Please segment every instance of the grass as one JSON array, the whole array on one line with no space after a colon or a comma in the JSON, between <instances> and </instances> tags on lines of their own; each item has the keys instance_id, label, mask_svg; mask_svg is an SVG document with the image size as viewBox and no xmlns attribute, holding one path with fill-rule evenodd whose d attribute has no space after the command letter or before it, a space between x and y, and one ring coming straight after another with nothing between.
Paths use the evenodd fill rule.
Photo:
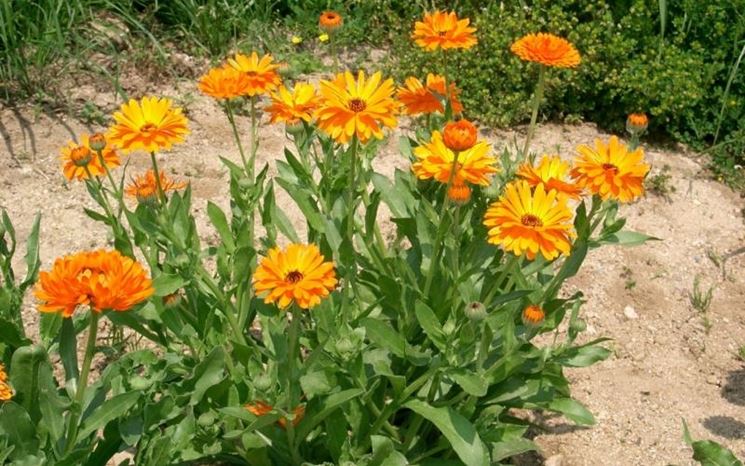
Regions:
<instances>
[{"instance_id":1,"label":"grass","mask_svg":"<svg viewBox=\"0 0 745 466\"><path fill-rule=\"evenodd\" d=\"M701 285L700 276L697 275L694 279L693 288L689 296L692 307L701 315L705 331L708 333L712 325L708 317L708 313L713 297L714 285L705 290Z\"/></svg>"},{"instance_id":2,"label":"grass","mask_svg":"<svg viewBox=\"0 0 745 466\"><path fill-rule=\"evenodd\" d=\"M669 165L664 165L661 170L657 173L648 177L645 181L646 188L650 192L669 200L671 194L675 192L676 188L672 184L672 177L670 174L670 169Z\"/></svg>"}]
</instances>

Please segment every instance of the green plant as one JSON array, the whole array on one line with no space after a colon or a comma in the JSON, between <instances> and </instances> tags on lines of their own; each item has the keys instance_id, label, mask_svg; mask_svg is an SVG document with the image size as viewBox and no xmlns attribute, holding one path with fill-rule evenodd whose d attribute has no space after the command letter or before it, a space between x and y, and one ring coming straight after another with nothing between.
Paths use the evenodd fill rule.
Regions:
<instances>
[{"instance_id":1,"label":"green plant","mask_svg":"<svg viewBox=\"0 0 745 466\"><path fill-rule=\"evenodd\" d=\"M743 463L734 455L732 451L724 447L719 443L709 440L694 440L691 436L685 420L683 422L684 441L693 448L693 459L703 466L742 466Z\"/></svg>"},{"instance_id":2,"label":"green plant","mask_svg":"<svg viewBox=\"0 0 745 466\"><path fill-rule=\"evenodd\" d=\"M674 193L676 190L675 186L671 184L672 177L670 174L670 169L669 165L664 165L656 174L648 176L645 180L646 189L651 192L664 198L669 200L670 194Z\"/></svg>"},{"instance_id":3,"label":"green plant","mask_svg":"<svg viewBox=\"0 0 745 466\"><path fill-rule=\"evenodd\" d=\"M627 290L631 290L636 287L637 282L633 277L633 271L628 266L624 266L621 275L620 273L621 278L624 278L625 280L624 288Z\"/></svg>"},{"instance_id":4,"label":"green plant","mask_svg":"<svg viewBox=\"0 0 745 466\"><path fill-rule=\"evenodd\" d=\"M697 275L694 279L693 288L689 296L691 304L695 310L699 312L703 320L703 324L708 334L711 324L708 317L708 313L713 297L714 285L705 290L701 287L700 276Z\"/></svg>"}]
</instances>

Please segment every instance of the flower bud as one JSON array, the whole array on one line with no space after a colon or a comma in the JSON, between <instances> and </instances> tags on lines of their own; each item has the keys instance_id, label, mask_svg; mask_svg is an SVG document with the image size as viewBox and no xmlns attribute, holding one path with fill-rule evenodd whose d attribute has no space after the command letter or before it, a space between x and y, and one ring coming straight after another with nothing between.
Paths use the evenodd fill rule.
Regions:
<instances>
[{"instance_id":1,"label":"flower bud","mask_svg":"<svg viewBox=\"0 0 745 466\"><path fill-rule=\"evenodd\" d=\"M261 374L253 380L253 384L256 389L260 391L267 391L272 387L273 383L272 379L269 375L265 374Z\"/></svg>"},{"instance_id":2,"label":"flower bud","mask_svg":"<svg viewBox=\"0 0 745 466\"><path fill-rule=\"evenodd\" d=\"M484 304L478 301L474 301L466 306L465 311L466 316L471 320L475 322L479 322L483 320L487 317L487 312Z\"/></svg>"},{"instance_id":3,"label":"flower bud","mask_svg":"<svg viewBox=\"0 0 745 466\"><path fill-rule=\"evenodd\" d=\"M499 197L500 193L499 186L495 177L490 181L489 185L483 188L482 191L489 199L495 199Z\"/></svg>"},{"instance_id":4,"label":"flower bud","mask_svg":"<svg viewBox=\"0 0 745 466\"><path fill-rule=\"evenodd\" d=\"M528 305L522 312L522 321L524 325L531 327L539 327L543 322L545 318L545 314L544 310L540 307L536 305Z\"/></svg>"},{"instance_id":5,"label":"flower bud","mask_svg":"<svg viewBox=\"0 0 745 466\"><path fill-rule=\"evenodd\" d=\"M91 135L89 139L89 146L93 151L97 152L101 152L105 148L107 144L105 136L101 133L96 133Z\"/></svg>"},{"instance_id":6,"label":"flower bud","mask_svg":"<svg viewBox=\"0 0 745 466\"><path fill-rule=\"evenodd\" d=\"M643 113L633 113L628 115L626 122L626 129L630 134L635 135L639 135L647 129L648 125L648 117Z\"/></svg>"},{"instance_id":7,"label":"flower bud","mask_svg":"<svg viewBox=\"0 0 745 466\"><path fill-rule=\"evenodd\" d=\"M92 156L91 152L87 147L83 146L78 146L71 150L70 154L70 158L76 166L80 167L84 167L88 165L92 160Z\"/></svg>"},{"instance_id":8,"label":"flower bud","mask_svg":"<svg viewBox=\"0 0 745 466\"><path fill-rule=\"evenodd\" d=\"M178 291L163 297L162 300L163 304L166 309L172 309L178 307L180 304L182 299L181 295Z\"/></svg>"},{"instance_id":9,"label":"flower bud","mask_svg":"<svg viewBox=\"0 0 745 466\"><path fill-rule=\"evenodd\" d=\"M464 205L470 200L472 191L470 187L465 184L452 184L448 190L447 194L450 200L455 203L459 205Z\"/></svg>"},{"instance_id":10,"label":"flower bud","mask_svg":"<svg viewBox=\"0 0 745 466\"><path fill-rule=\"evenodd\" d=\"M472 123L464 119L462 119L456 122L450 122L446 124L443 133L443 139L445 146L454 151L458 152L468 150L476 144L477 138L477 129Z\"/></svg>"},{"instance_id":11,"label":"flower bud","mask_svg":"<svg viewBox=\"0 0 745 466\"><path fill-rule=\"evenodd\" d=\"M344 356L348 355L354 352L355 348L354 344L348 337L343 337L337 340L335 344L335 348L339 355Z\"/></svg>"},{"instance_id":12,"label":"flower bud","mask_svg":"<svg viewBox=\"0 0 745 466\"><path fill-rule=\"evenodd\" d=\"M333 11L324 11L319 18L319 27L325 31L330 32L340 27L343 23L343 19L340 14Z\"/></svg>"}]
</instances>

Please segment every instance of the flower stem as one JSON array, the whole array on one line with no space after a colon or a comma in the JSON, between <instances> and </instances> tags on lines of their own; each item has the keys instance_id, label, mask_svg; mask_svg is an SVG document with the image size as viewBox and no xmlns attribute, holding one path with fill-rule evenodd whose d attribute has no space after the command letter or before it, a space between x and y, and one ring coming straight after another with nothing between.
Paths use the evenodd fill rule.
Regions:
<instances>
[{"instance_id":1,"label":"flower stem","mask_svg":"<svg viewBox=\"0 0 745 466\"><path fill-rule=\"evenodd\" d=\"M230 123L232 130L242 161L244 165L244 169L248 172L248 165L243 147L237 128L235 121L234 113L232 108L232 104L229 99L225 104L226 114Z\"/></svg>"},{"instance_id":2,"label":"flower stem","mask_svg":"<svg viewBox=\"0 0 745 466\"><path fill-rule=\"evenodd\" d=\"M252 183L254 182L254 170L255 160L258 148L257 141L257 128L256 105L256 97L251 95L250 102L251 124L250 152L249 163L247 169L247 174Z\"/></svg>"},{"instance_id":3,"label":"flower stem","mask_svg":"<svg viewBox=\"0 0 745 466\"><path fill-rule=\"evenodd\" d=\"M532 111L530 124L522 153L523 160L527 159L529 147L535 132L538 113L541 101L544 93L546 68L544 65L540 65L538 82L537 83L532 104Z\"/></svg>"},{"instance_id":4,"label":"flower stem","mask_svg":"<svg viewBox=\"0 0 745 466\"><path fill-rule=\"evenodd\" d=\"M356 209L355 196L357 185L356 173L357 163L358 141L356 136L353 136L349 149L350 155L350 180L349 178L350 187L346 192L347 197L346 201L348 211L346 229L346 238L350 241L352 250L354 250L354 241L355 213ZM354 254L351 254L349 260L350 262L347 267L346 279L350 285L346 287L343 299L343 311L347 311L347 306L351 298L350 294L355 289L356 283L356 259ZM347 318L347 312L342 312L342 320Z\"/></svg>"},{"instance_id":5,"label":"flower stem","mask_svg":"<svg viewBox=\"0 0 745 466\"><path fill-rule=\"evenodd\" d=\"M166 200L165 193L162 187L160 177L160 172L157 163L155 152L150 152L151 160L153 167L156 183L158 190L160 202L165 204Z\"/></svg>"},{"instance_id":6,"label":"flower stem","mask_svg":"<svg viewBox=\"0 0 745 466\"><path fill-rule=\"evenodd\" d=\"M88 336L83 363L74 400L74 410L70 417L70 423L68 427L68 433L66 437L65 453L70 453L76 444L78 429L83 413L83 404L89 375L93 357L95 352L95 347L97 336L99 313L91 310Z\"/></svg>"},{"instance_id":7,"label":"flower stem","mask_svg":"<svg viewBox=\"0 0 745 466\"><path fill-rule=\"evenodd\" d=\"M295 362L298 351L298 338L300 319L300 314L293 315L291 311L287 311L287 317L289 321L289 329L287 339L287 378L286 382L287 398L287 407L286 412L290 414L294 413L294 409L298 402L295 400L293 388L297 381L296 376ZM288 419L286 423L286 430L288 437L288 443L292 455L293 465L300 465L302 462L298 450L297 439L295 438L294 419Z\"/></svg>"}]
</instances>

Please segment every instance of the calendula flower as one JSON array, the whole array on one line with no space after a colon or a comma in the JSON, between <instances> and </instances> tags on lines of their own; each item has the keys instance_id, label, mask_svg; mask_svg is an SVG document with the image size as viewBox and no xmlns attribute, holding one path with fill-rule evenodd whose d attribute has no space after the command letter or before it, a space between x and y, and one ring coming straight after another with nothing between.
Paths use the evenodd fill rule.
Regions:
<instances>
[{"instance_id":1,"label":"calendula flower","mask_svg":"<svg viewBox=\"0 0 745 466\"><path fill-rule=\"evenodd\" d=\"M524 325L532 327L536 327L540 326L543 322L545 318L545 314L544 310L540 307L536 305L529 305L523 309L521 317Z\"/></svg>"},{"instance_id":2,"label":"calendula flower","mask_svg":"<svg viewBox=\"0 0 745 466\"><path fill-rule=\"evenodd\" d=\"M291 244L283 250L276 247L270 250L267 256L261 261L254 274L252 281L257 294L264 294L264 303L276 303L282 310L293 303L303 309L309 309L319 304L322 298L327 297L337 284L333 262L325 262L316 245Z\"/></svg>"},{"instance_id":3,"label":"calendula flower","mask_svg":"<svg viewBox=\"0 0 745 466\"><path fill-rule=\"evenodd\" d=\"M8 382L8 376L5 369L5 366L0 361L0 402L3 402L11 400L14 394L13 390L10 386Z\"/></svg>"},{"instance_id":4,"label":"calendula flower","mask_svg":"<svg viewBox=\"0 0 745 466\"><path fill-rule=\"evenodd\" d=\"M412 166L412 170L419 179L434 179L439 182L445 184L451 179L451 174L455 153L444 144L442 134L438 131L434 131L430 141L415 148L414 153L417 160ZM497 161L493 156L489 155L490 147L485 141L479 141L469 149L459 152L458 159L452 179L452 184L457 186L469 183L484 186L489 184L491 175L498 172Z\"/></svg>"},{"instance_id":5,"label":"calendula flower","mask_svg":"<svg viewBox=\"0 0 745 466\"><path fill-rule=\"evenodd\" d=\"M271 123L285 122L288 125L294 125L301 121L310 122L314 112L320 102L320 98L317 94L314 86L307 83L297 83L291 91L284 86L280 86L279 90L272 93L271 96L272 103L264 109L270 114L270 119Z\"/></svg>"},{"instance_id":6,"label":"calendula flower","mask_svg":"<svg viewBox=\"0 0 745 466\"><path fill-rule=\"evenodd\" d=\"M488 242L500 246L518 256L525 254L529 260L533 260L539 252L548 260L552 260L562 253L568 254L571 247L570 238L575 235L572 230L572 213L566 204L567 198L559 196L556 190L546 193L543 184L538 184L533 192L527 181L522 180L507 184L503 195L486 210L484 225L488 227Z\"/></svg>"},{"instance_id":7,"label":"calendula flower","mask_svg":"<svg viewBox=\"0 0 745 466\"><path fill-rule=\"evenodd\" d=\"M173 107L170 98L144 97L139 101L131 100L120 107L120 111L114 113L115 124L109 129L108 136L109 141L125 152L140 150L151 152L170 149L173 144L184 142L184 138L189 132L187 125L187 120L183 115L181 109Z\"/></svg>"},{"instance_id":8,"label":"calendula flower","mask_svg":"<svg viewBox=\"0 0 745 466\"><path fill-rule=\"evenodd\" d=\"M89 148L95 152L101 152L107 145L107 143L105 135L101 133L93 133L89 138Z\"/></svg>"},{"instance_id":9,"label":"calendula flower","mask_svg":"<svg viewBox=\"0 0 745 466\"><path fill-rule=\"evenodd\" d=\"M294 34L291 38L291 43L294 45L298 45L302 43L303 41L302 37L295 35Z\"/></svg>"},{"instance_id":10,"label":"calendula flower","mask_svg":"<svg viewBox=\"0 0 745 466\"><path fill-rule=\"evenodd\" d=\"M475 125L466 119L462 119L456 122L448 122L445 126L443 132L443 141L446 147L454 151L464 151L472 147L476 142L478 133Z\"/></svg>"},{"instance_id":11,"label":"calendula flower","mask_svg":"<svg viewBox=\"0 0 745 466\"><path fill-rule=\"evenodd\" d=\"M594 148L587 145L582 145L578 147L579 156L575 159L571 175L576 181L578 185L585 188L594 194L601 196L603 200L614 199L623 202L630 202L644 194L643 180L649 171L650 166L644 162L644 153L642 148L638 147L633 151L629 151L626 145L620 142L616 136L612 136L607 145L597 139Z\"/></svg>"},{"instance_id":12,"label":"calendula flower","mask_svg":"<svg viewBox=\"0 0 745 466\"><path fill-rule=\"evenodd\" d=\"M416 77L410 77L405 80L405 86L398 89L397 94L398 98L404 106L405 113L412 115L424 113L432 113L437 112L444 113L445 109L439 96L446 96L444 77L430 73L427 77L426 86ZM463 109L462 105L458 99L459 92L454 83L451 83L447 95L452 109L454 113L461 113Z\"/></svg>"},{"instance_id":13,"label":"calendula flower","mask_svg":"<svg viewBox=\"0 0 745 466\"><path fill-rule=\"evenodd\" d=\"M239 71L232 67L226 66L211 69L208 73L200 78L198 85L201 92L209 96L219 100L237 98L245 95L249 95L249 89L251 89L251 80L247 74Z\"/></svg>"},{"instance_id":14,"label":"calendula flower","mask_svg":"<svg viewBox=\"0 0 745 466\"><path fill-rule=\"evenodd\" d=\"M521 38L512 44L511 51L521 59L525 61L535 62L549 67L572 68L580 64L580 54L570 42L563 38L547 33L539 33L537 34L529 34Z\"/></svg>"},{"instance_id":15,"label":"calendula flower","mask_svg":"<svg viewBox=\"0 0 745 466\"><path fill-rule=\"evenodd\" d=\"M145 173L132 179L125 189L125 193L139 202L144 203L151 202L158 198L158 188L154 170L151 169ZM161 187L164 193L170 191L182 189L187 186L187 182L176 181L171 179L161 170L159 174Z\"/></svg>"},{"instance_id":16,"label":"calendula flower","mask_svg":"<svg viewBox=\"0 0 745 466\"><path fill-rule=\"evenodd\" d=\"M260 58L256 52L251 52L253 53L249 56L238 53L232 58L228 59L228 65L247 76L249 81L245 94L251 97L264 94L277 88L281 80L277 70L280 65L273 63L273 58L270 54L265 55Z\"/></svg>"},{"instance_id":17,"label":"calendula flower","mask_svg":"<svg viewBox=\"0 0 745 466\"><path fill-rule=\"evenodd\" d=\"M330 38L329 34L325 33L323 33L318 36L319 41L323 43L327 42Z\"/></svg>"},{"instance_id":18,"label":"calendula flower","mask_svg":"<svg viewBox=\"0 0 745 466\"><path fill-rule=\"evenodd\" d=\"M567 181L570 169L569 163L563 160L558 155L544 155L536 167L527 162L518 167L517 176L525 180L533 187L542 184L546 192L554 190L573 199L579 199L582 194L582 188L572 183Z\"/></svg>"},{"instance_id":19,"label":"calendula flower","mask_svg":"<svg viewBox=\"0 0 745 466\"><path fill-rule=\"evenodd\" d=\"M355 135L361 143L365 143L372 137L383 139L383 127L395 127L397 121L395 116L399 105L393 98L394 87L392 79L382 80L382 74L377 72L367 79L363 71L359 71L356 79L349 71L337 75L333 81L321 81L320 90L322 98L319 108L316 113L318 127L342 144L347 144Z\"/></svg>"},{"instance_id":20,"label":"calendula flower","mask_svg":"<svg viewBox=\"0 0 745 466\"><path fill-rule=\"evenodd\" d=\"M326 31L332 31L340 27L343 23L343 19L340 14L332 11L324 11L319 18L319 27Z\"/></svg>"},{"instance_id":21,"label":"calendula flower","mask_svg":"<svg viewBox=\"0 0 745 466\"><path fill-rule=\"evenodd\" d=\"M91 146L90 140L88 134L81 134L79 144L73 141L69 141L66 147L63 147L60 152L60 159L62 163L62 168L63 174L67 180L83 180L88 179L89 175L96 177L106 174L105 168L96 152ZM120 165L120 160L118 155L113 148L103 148L102 153L104 162L109 169Z\"/></svg>"},{"instance_id":22,"label":"calendula flower","mask_svg":"<svg viewBox=\"0 0 745 466\"><path fill-rule=\"evenodd\" d=\"M263 401L258 400L247 404L243 407L255 416L260 417L268 414L273 411L274 407ZM299 405L293 409L293 421L292 419L293 426L297 426L305 416L305 406ZM287 424L287 418L283 417L280 417L277 422L281 428L285 429Z\"/></svg>"},{"instance_id":23,"label":"calendula flower","mask_svg":"<svg viewBox=\"0 0 745 466\"><path fill-rule=\"evenodd\" d=\"M152 283L143 267L133 259L123 256L117 251L98 250L65 256L56 260L51 270L40 272L34 294L40 302L38 309L42 312L59 312L65 317L71 317L79 306L88 306L97 313L106 310L127 311L153 294Z\"/></svg>"},{"instance_id":24,"label":"calendula flower","mask_svg":"<svg viewBox=\"0 0 745 466\"><path fill-rule=\"evenodd\" d=\"M472 189L468 185L464 184L457 184L453 183L448 190L447 193L448 198L453 202L460 205L467 204L471 197Z\"/></svg>"},{"instance_id":25,"label":"calendula flower","mask_svg":"<svg viewBox=\"0 0 745 466\"><path fill-rule=\"evenodd\" d=\"M451 49L469 49L478 43L474 34L476 28L469 26L471 20L467 19L459 19L455 12L442 12L437 10L432 13L425 13L423 20L415 23L414 31L412 37L417 45L429 51L433 51L439 48L444 50Z\"/></svg>"},{"instance_id":26,"label":"calendula flower","mask_svg":"<svg viewBox=\"0 0 745 466\"><path fill-rule=\"evenodd\" d=\"M648 126L648 118L646 114L642 113L632 113L628 115L626 122L626 127L627 131L633 135L636 134L640 134L646 130Z\"/></svg>"}]
</instances>

